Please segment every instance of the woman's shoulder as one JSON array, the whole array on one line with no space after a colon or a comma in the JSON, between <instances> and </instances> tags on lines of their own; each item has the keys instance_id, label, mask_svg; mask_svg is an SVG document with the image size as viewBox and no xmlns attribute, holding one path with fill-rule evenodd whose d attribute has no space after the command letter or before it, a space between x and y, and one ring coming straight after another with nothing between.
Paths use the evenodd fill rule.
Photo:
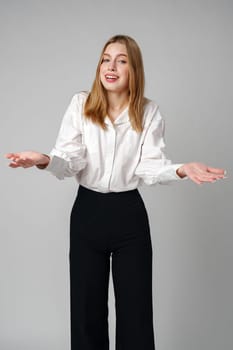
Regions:
<instances>
[{"instance_id":1,"label":"woman's shoulder","mask_svg":"<svg viewBox=\"0 0 233 350\"><path fill-rule=\"evenodd\" d=\"M156 120L161 119L161 116L158 103L154 100L144 97L144 116L143 121L144 125L148 125L153 121L151 120Z\"/></svg>"},{"instance_id":2,"label":"woman's shoulder","mask_svg":"<svg viewBox=\"0 0 233 350\"><path fill-rule=\"evenodd\" d=\"M145 111L153 111L159 108L159 106L157 102L156 101L146 97L144 97L144 105Z\"/></svg>"},{"instance_id":3,"label":"woman's shoulder","mask_svg":"<svg viewBox=\"0 0 233 350\"><path fill-rule=\"evenodd\" d=\"M90 91L78 91L80 92L76 92L73 96L73 98L77 100L78 101L82 101L86 100L87 96L88 98L89 92Z\"/></svg>"},{"instance_id":4,"label":"woman's shoulder","mask_svg":"<svg viewBox=\"0 0 233 350\"><path fill-rule=\"evenodd\" d=\"M155 123L155 127L157 127L158 124L163 118L160 112L159 105L156 101L148 98L144 97L144 108L143 123L143 127L147 130L151 124Z\"/></svg>"}]
</instances>

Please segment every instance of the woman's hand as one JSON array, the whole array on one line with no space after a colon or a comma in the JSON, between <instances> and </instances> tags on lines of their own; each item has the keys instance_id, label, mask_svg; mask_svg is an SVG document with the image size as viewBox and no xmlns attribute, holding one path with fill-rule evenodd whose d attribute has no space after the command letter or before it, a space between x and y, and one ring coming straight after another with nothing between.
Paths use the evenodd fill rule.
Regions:
<instances>
[{"instance_id":1,"label":"woman's hand","mask_svg":"<svg viewBox=\"0 0 233 350\"><path fill-rule=\"evenodd\" d=\"M28 151L24 151L26 152L13 153L9 153L5 154L5 157L11 160L11 163L8 165L13 168L23 167L24 168L28 168L33 166L37 166L39 168L44 168L48 165L50 158L50 157L44 154L38 153L40 152Z\"/></svg>"},{"instance_id":2,"label":"woman's hand","mask_svg":"<svg viewBox=\"0 0 233 350\"><path fill-rule=\"evenodd\" d=\"M193 162L185 164L178 169L177 170L177 174L182 178L186 176L196 183L198 184L202 184L204 182L215 182L216 180L225 178L226 173L224 169L214 168L205 165L205 164Z\"/></svg>"}]
</instances>

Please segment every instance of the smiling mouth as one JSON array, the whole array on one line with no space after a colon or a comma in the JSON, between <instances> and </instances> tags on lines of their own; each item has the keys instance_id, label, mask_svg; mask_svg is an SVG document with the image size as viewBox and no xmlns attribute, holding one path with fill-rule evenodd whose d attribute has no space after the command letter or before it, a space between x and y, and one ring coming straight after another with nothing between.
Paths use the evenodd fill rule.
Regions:
<instances>
[{"instance_id":1,"label":"smiling mouth","mask_svg":"<svg viewBox=\"0 0 233 350\"><path fill-rule=\"evenodd\" d=\"M118 78L118 77L113 75L107 74L109 75L105 75L105 78L107 82L115 82Z\"/></svg>"}]
</instances>

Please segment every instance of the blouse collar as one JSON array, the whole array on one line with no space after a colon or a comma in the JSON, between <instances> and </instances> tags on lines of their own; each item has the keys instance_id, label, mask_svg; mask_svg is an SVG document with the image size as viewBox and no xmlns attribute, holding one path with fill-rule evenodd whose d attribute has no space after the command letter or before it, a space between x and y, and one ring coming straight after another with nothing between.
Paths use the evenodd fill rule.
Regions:
<instances>
[{"instance_id":1,"label":"blouse collar","mask_svg":"<svg viewBox=\"0 0 233 350\"><path fill-rule=\"evenodd\" d=\"M118 116L113 122L111 120L108 115L105 118L105 122L110 125L116 125L123 124L129 122L128 107L128 105Z\"/></svg>"}]
</instances>

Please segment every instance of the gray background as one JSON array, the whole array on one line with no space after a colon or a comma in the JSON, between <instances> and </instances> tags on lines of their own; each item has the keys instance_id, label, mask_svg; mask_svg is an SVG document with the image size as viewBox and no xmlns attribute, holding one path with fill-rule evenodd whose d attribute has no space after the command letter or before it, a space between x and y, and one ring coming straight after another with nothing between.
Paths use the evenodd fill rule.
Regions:
<instances>
[{"instance_id":1,"label":"gray background","mask_svg":"<svg viewBox=\"0 0 233 350\"><path fill-rule=\"evenodd\" d=\"M58 1L14 1L0 2L0 30L1 60L0 69L1 161L1 224L0 247L0 348L4 350L68 350L70 346L68 250L69 244L69 215L78 187L74 179L58 180L50 174L36 169L11 169L3 157L4 153L31 149L49 153L54 143L63 114L74 93L90 89L101 49L107 39L114 34L122 33L134 36L143 51L147 83L146 95L157 102L166 121L167 155L175 162L201 161L213 166L227 168L228 179L215 183L198 186L190 181L164 186L143 186L140 190L149 213L153 246L154 324L157 350L231 350L233 345L233 292L232 269L233 260L232 209L232 77L233 52L232 48L233 2L228 0L210 1L205 0L187 1L178 0L140 1ZM111 349L114 349L115 322L114 297L111 276L109 296L109 326Z\"/></svg>"}]
</instances>

